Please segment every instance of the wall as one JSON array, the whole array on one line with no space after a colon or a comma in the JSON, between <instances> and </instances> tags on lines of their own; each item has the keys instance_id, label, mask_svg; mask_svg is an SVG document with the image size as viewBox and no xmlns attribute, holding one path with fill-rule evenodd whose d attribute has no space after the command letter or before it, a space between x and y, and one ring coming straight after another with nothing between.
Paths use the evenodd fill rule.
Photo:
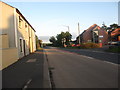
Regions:
<instances>
[{"instance_id":1,"label":"wall","mask_svg":"<svg viewBox=\"0 0 120 90\"><path fill-rule=\"evenodd\" d=\"M19 13L16 13L16 21L17 33L17 37L18 49L19 53L18 51L19 55L19 58L23 57L24 55L28 55L30 53L34 52L36 49L36 45L35 41L36 43L35 38L35 32L32 28L26 21ZM22 27L19 26L19 16L22 20ZM22 53L20 49L21 49L20 46L20 39L22 39L22 45L23 49L22 47ZM25 54L24 52L24 48L23 41L25 41Z\"/></svg>"},{"instance_id":2,"label":"wall","mask_svg":"<svg viewBox=\"0 0 120 90\"><path fill-rule=\"evenodd\" d=\"M33 53L36 49L36 42L35 33L33 29L32 30L32 40L33 44L32 42L33 46L33 50L32 48L33 52L32 50Z\"/></svg>"},{"instance_id":3,"label":"wall","mask_svg":"<svg viewBox=\"0 0 120 90\"><path fill-rule=\"evenodd\" d=\"M5 68L13 63L18 60L18 59L17 55L18 57L17 49L15 45L15 31L14 16L14 8L0 1L0 4L1 8L0 6L1 13L0 17L2 20L0 27L1 32L0 35L0 41L1 39L0 48L0 59L1 57L0 62L1 62L0 66L0 70L4 69Z\"/></svg>"},{"instance_id":4,"label":"wall","mask_svg":"<svg viewBox=\"0 0 120 90\"><path fill-rule=\"evenodd\" d=\"M107 44L108 40L108 33L106 31L95 24L90 27L84 32L83 32L81 37L82 39L82 43L90 42L94 42L95 38L95 36L93 39L93 32L91 31L98 30L98 36L103 36L103 38L98 37L98 41L97 39L98 42L101 40L104 46L104 44Z\"/></svg>"},{"instance_id":5,"label":"wall","mask_svg":"<svg viewBox=\"0 0 120 90\"><path fill-rule=\"evenodd\" d=\"M8 35L6 34L2 34L4 35L0 35L0 41L1 39L0 47L1 49L5 48L9 48Z\"/></svg>"},{"instance_id":6,"label":"wall","mask_svg":"<svg viewBox=\"0 0 120 90\"><path fill-rule=\"evenodd\" d=\"M105 30L101 28L100 30L99 28L99 36L104 36L101 38L99 37L99 40L102 40L102 44L104 45L108 43L108 34Z\"/></svg>"},{"instance_id":7,"label":"wall","mask_svg":"<svg viewBox=\"0 0 120 90\"><path fill-rule=\"evenodd\" d=\"M14 8L9 6L9 5L6 4L1 2L2 4L2 34L7 34L8 35L9 43L9 47L15 47L15 30L14 27L15 29L14 24Z\"/></svg>"},{"instance_id":8,"label":"wall","mask_svg":"<svg viewBox=\"0 0 120 90\"><path fill-rule=\"evenodd\" d=\"M0 21L1 26L0 24L0 30L3 32L0 32L0 41L3 43L0 43L0 56L1 54L0 58L3 58L1 59L0 60L1 63L2 61L2 67L0 63L0 70L10 65L15 62L20 58L21 58L26 55L28 55L31 51L31 53L35 51L36 50L35 37L35 33L31 26L28 24L26 20L24 20L24 18L19 14L21 13L16 12L17 9L4 3L0 1L0 9L2 13L0 13L0 19L2 20L2 24ZM22 28L19 27L19 16L21 16L22 22ZM20 46L20 39L22 39L22 52L19 50L21 49ZM24 46L23 41L25 41L25 49ZM27 27L24 26L28 25L27 26Z\"/></svg>"},{"instance_id":9,"label":"wall","mask_svg":"<svg viewBox=\"0 0 120 90\"><path fill-rule=\"evenodd\" d=\"M2 44L1 42L0 47L3 47L1 48L0 49L0 59L1 57L0 62L1 62L0 66L0 70L4 69L5 68L18 60L17 54L18 56L17 52L17 48L13 47L15 48L10 48L9 46L8 35L7 34L5 35L0 35L0 39L2 40ZM6 55L7 55L7 56L6 57Z\"/></svg>"},{"instance_id":10,"label":"wall","mask_svg":"<svg viewBox=\"0 0 120 90\"><path fill-rule=\"evenodd\" d=\"M7 49L2 49L2 57L1 56L0 58L2 58L2 65L2 69L5 68L10 65L17 61L18 57L17 59L17 55L16 51L17 53L17 48L5 48ZM6 55L7 53L7 57ZM11 52L12 52L12 53L11 54ZM0 70L1 70L1 69L0 68Z\"/></svg>"},{"instance_id":11,"label":"wall","mask_svg":"<svg viewBox=\"0 0 120 90\"><path fill-rule=\"evenodd\" d=\"M25 20L17 13L16 14L16 20L17 34L17 39L18 47L17 45L18 49L18 54L20 59L21 58L25 55L28 55L29 53L29 29L28 31L29 25L28 26L27 22L25 22ZM22 20L22 24L21 22L22 26L21 28L19 25L19 15ZM20 39L22 39L22 53L21 50L20 43ZM24 54L24 49L23 40L25 40L25 52ZM26 24L27 27L25 27Z\"/></svg>"},{"instance_id":12,"label":"wall","mask_svg":"<svg viewBox=\"0 0 120 90\"><path fill-rule=\"evenodd\" d=\"M86 30L83 34L83 43L90 42L92 42L92 30L98 25L95 24L93 25Z\"/></svg>"}]
</instances>

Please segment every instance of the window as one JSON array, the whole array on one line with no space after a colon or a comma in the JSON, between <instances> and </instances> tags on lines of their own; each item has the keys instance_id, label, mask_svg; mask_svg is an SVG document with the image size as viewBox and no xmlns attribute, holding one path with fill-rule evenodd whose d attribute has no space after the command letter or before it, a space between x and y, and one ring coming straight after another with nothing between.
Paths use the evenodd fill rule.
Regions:
<instances>
[{"instance_id":1,"label":"window","mask_svg":"<svg viewBox=\"0 0 120 90\"><path fill-rule=\"evenodd\" d=\"M20 16L19 17L19 27L22 28L22 20Z\"/></svg>"},{"instance_id":2,"label":"window","mask_svg":"<svg viewBox=\"0 0 120 90\"><path fill-rule=\"evenodd\" d=\"M20 39L20 52L22 52L22 39Z\"/></svg>"},{"instance_id":3,"label":"window","mask_svg":"<svg viewBox=\"0 0 120 90\"><path fill-rule=\"evenodd\" d=\"M27 23L25 23L25 28L27 28Z\"/></svg>"}]
</instances>

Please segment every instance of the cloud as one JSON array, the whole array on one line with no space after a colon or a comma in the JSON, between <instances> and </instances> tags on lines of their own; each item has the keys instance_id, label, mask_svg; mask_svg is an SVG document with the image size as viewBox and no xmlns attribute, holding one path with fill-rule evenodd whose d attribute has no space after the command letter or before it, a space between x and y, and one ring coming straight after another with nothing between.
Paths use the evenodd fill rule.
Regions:
<instances>
[{"instance_id":1,"label":"cloud","mask_svg":"<svg viewBox=\"0 0 120 90\"><path fill-rule=\"evenodd\" d=\"M49 43L49 38L52 36L39 36L39 39L43 41L43 43Z\"/></svg>"}]
</instances>

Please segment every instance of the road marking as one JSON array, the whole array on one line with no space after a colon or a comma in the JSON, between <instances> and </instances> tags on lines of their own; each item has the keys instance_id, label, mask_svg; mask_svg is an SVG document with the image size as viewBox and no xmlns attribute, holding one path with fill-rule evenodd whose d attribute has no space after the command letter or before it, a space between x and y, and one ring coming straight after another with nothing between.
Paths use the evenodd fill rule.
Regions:
<instances>
[{"instance_id":1,"label":"road marking","mask_svg":"<svg viewBox=\"0 0 120 90\"><path fill-rule=\"evenodd\" d=\"M95 58L83 55L80 55L80 56L91 59L93 59Z\"/></svg>"},{"instance_id":2,"label":"road marking","mask_svg":"<svg viewBox=\"0 0 120 90\"><path fill-rule=\"evenodd\" d=\"M111 63L113 62L103 61L105 62L113 65L117 65L119 64Z\"/></svg>"},{"instance_id":3,"label":"road marking","mask_svg":"<svg viewBox=\"0 0 120 90\"><path fill-rule=\"evenodd\" d=\"M106 52L96 51L91 51L93 52L104 53Z\"/></svg>"},{"instance_id":4,"label":"road marking","mask_svg":"<svg viewBox=\"0 0 120 90\"><path fill-rule=\"evenodd\" d=\"M26 89L32 80L33 79L29 79L25 85L22 90L26 90Z\"/></svg>"},{"instance_id":5,"label":"road marking","mask_svg":"<svg viewBox=\"0 0 120 90\"><path fill-rule=\"evenodd\" d=\"M27 63L36 62L36 59L28 59L30 60L26 61Z\"/></svg>"},{"instance_id":6,"label":"road marking","mask_svg":"<svg viewBox=\"0 0 120 90\"><path fill-rule=\"evenodd\" d=\"M60 52L62 53L69 54L75 54L86 58L93 59L95 58L83 55L73 52L66 51L60 50L64 52ZM68 53L66 53L66 52L67 52Z\"/></svg>"},{"instance_id":7,"label":"road marking","mask_svg":"<svg viewBox=\"0 0 120 90\"><path fill-rule=\"evenodd\" d=\"M116 53L106 52L102 51L98 51L86 50L80 50L82 51L86 51L93 52L102 53L113 54L118 54ZM119 53L118 55L120 55Z\"/></svg>"},{"instance_id":8,"label":"road marking","mask_svg":"<svg viewBox=\"0 0 120 90\"><path fill-rule=\"evenodd\" d=\"M116 53L107 52L99 51L91 51L94 52L102 53L113 54L118 54Z\"/></svg>"}]
</instances>

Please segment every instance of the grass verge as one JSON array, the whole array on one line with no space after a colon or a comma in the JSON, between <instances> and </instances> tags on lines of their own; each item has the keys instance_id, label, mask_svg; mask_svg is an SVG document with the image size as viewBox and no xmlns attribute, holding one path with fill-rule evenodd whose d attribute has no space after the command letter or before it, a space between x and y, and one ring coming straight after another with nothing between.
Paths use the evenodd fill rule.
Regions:
<instances>
[{"instance_id":1,"label":"grass verge","mask_svg":"<svg viewBox=\"0 0 120 90\"><path fill-rule=\"evenodd\" d=\"M116 47L112 47L105 51L107 51L107 52L120 53L120 46L114 46Z\"/></svg>"},{"instance_id":2,"label":"grass verge","mask_svg":"<svg viewBox=\"0 0 120 90\"><path fill-rule=\"evenodd\" d=\"M36 49L38 50L42 50L44 49L40 47L38 48Z\"/></svg>"}]
</instances>

